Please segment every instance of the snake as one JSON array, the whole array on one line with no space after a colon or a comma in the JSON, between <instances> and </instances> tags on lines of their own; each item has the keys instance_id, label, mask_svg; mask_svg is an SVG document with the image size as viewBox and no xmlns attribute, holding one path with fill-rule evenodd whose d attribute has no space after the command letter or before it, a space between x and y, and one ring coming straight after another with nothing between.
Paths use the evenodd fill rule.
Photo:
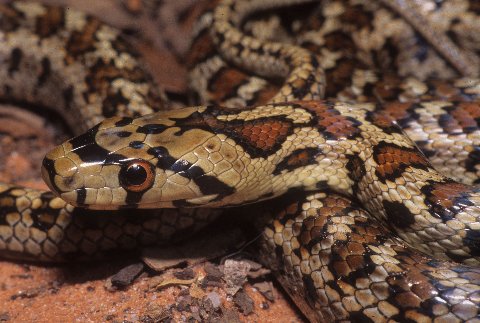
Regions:
<instances>
[{"instance_id":1,"label":"snake","mask_svg":"<svg viewBox=\"0 0 480 323\"><path fill-rule=\"evenodd\" d=\"M259 241L259 257L274 273L292 299L311 322L354 321L474 322L480 318L480 193L477 186L479 129L478 82L473 64L476 43L468 38L452 41L414 6L407 13L401 1L326 1L315 7L308 1L223 1L208 4L198 24L189 59L192 89L203 104L172 110L133 48L120 32L78 11L15 1L0 7L0 98L56 109L78 135L49 151L42 164L42 175L51 191L39 191L6 183L0 184L0 255L10 258L51 262L103 256L113 248L132 248L184 238L233 209L252 214L263 233ZM351 9L357 17L389 18L403 39L415 41L400 43L398 58L413 51L432 68L422 69L415 62L401 70L393 57L383 71L373 67L385 49L392 51L389 30L372 28L372 36L383 31L389 35L378 48L363 50L360 43L353 47L343 36L356 34L347 21ZM292 5L316 12L321 19L305 18L304 24L290 24L298 44L287 38L284 43L245 33L241 28L248 15ZM460 14L472 20L477 9L473 4ZM374 19L356 19L352 24L368 24ZM439 12L449 4L439 1L434 8ZM329 41L326 28L342 46ZM419 33L419 24L431 29ZM463 20L451 18L456 26Z\"/></svg>"}]
</instances>

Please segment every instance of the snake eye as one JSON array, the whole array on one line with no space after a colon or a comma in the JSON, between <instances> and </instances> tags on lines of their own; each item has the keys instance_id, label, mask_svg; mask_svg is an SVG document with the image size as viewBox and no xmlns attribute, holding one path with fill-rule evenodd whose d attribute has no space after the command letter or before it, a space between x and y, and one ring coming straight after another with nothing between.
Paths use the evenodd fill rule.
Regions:
<instances>
[{"instance_id":1,"label":"snake eye","mask_svg":"<svg viewBox=\"0 0 480 323\"><path fill-rule=\"evenodd\" d=\"M149 188L153 185L155 177L153 168L150 163L142 160L134 160L122 166L119 175L119 180L122 187L128 191L136 192L140 192L145 190Z\"/></svg>"}]
</instances>

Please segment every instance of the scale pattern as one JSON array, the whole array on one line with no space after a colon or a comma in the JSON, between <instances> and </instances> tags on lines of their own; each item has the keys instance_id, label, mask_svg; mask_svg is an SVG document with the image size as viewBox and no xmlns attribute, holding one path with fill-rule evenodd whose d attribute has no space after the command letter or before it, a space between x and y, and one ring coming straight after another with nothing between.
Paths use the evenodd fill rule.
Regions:
<instances>
[{"instance_id":1,"label":"scale pattern","mask_svg":"<svg viewBox=\"0 0 480 323\"><path fill-rule=\"evenodd\" d=\"M2 184L0 188L0 248L2 255L50 261L68 260L73 255L98 256L114 247L127 248L179 238L198 229L220 213L208 207L230 207L273 199L273 204L258 203L243 211L257 215L258 226L265 230L261 242L262 260L275 271L286 290L311 321L345 320L360 321L465 321L479 319L480 287L479 255L480 205L478 188L469 184L478 180L478 79L456 78L457 73L476 76L478 71L465 69L476 57L476 43L469 32L465 38L457 28L477 15L478 7L460 0L457 4L465 4L459 17L451 16L453 41L441 42L448 30L436 28L435 14L445 17L453 11L443 11L446 2L429 2L435 10L416 5L412 16L398 1L326 1L314 6L303 0L268 2L225 0L215 4L202 16L190 56L192 87L203 102L216 104L146 114L161 109L161 95L137 61L135 54L114 30L81 13L20 2L2 8L2 37L7 40L0 45L2 96L19 100L21 83L29 101L51 106L83 120L80 131L96 126L50 151L43 162L42 175L55 195ZM283 43L246 34L240 28L249 15L287 5L302 6L314 15L303 15L301 21L290 21ZM26 68L27 48L20 47L22 38L32 39L28 46L39 49L28 58L36 68ZM134 208L139 217L134 220L124 215L123 208ZM57 54L50 45L68 49ZM308 101L328 96L337 100ZM416 31L421 21L428 31ZM173 208L147 211L139 209Z\"/></svg>"}]
</instances>

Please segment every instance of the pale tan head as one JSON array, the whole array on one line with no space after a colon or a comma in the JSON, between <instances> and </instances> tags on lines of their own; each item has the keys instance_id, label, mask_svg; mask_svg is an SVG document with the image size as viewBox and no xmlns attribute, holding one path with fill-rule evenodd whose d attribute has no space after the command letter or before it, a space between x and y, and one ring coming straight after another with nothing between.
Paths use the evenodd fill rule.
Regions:
<instances>
[{"instance_id":1,"label":"pale tan head","mask_svg":"<svg viewBox=\"0 0 480 323\"><path fill-rule=\"evenodd\" d=\"M42 170L43 178L51 189L63 199L71 204L96 209L115 209L127 207L155 208L162 207L194 206L208 204L234 192L233 184L227 181L240 178L239 172L243 169L243 165L222 161L225 150L232 159L238 159L238 153L224 141L224 136L210 132L208 126L203 124L200 114L205 108L190 108L169 112L163 112L149 115L136 119L118 117L105 120L84 134L67 141L49 152L44 159Z\"/></svg>"}]
</instances>

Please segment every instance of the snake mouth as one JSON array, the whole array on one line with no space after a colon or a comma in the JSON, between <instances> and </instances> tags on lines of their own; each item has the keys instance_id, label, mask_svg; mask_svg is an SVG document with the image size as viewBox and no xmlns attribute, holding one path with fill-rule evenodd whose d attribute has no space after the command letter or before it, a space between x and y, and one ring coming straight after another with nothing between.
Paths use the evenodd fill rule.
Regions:
<instances>
[{"instance_id":1,"label":"snake mouth","mask_svg":"<svg viewBox=\"0 0 480 323\"><path fill-rule=\"evenodd\" d=\"M61 193L59 197L71 205L77 207L92 210L107 210L130 209L147 209L170 208L176 208L175 200L168 200L159 202L139 203L125 203L116 201L104 202L98 202L98 195L91 190L84 188L80 188L70 192Z\"/></svg>"},{"instance_id":2,"label":"snake mouth","mask_svg":"<svg viewBox=\"0 0 480 323\"><path fill-rule=\"evenodd\" d=\"M202 206L210 207L210 204L214 201L217 196L216 194L190 199L176 199L173 197L163 200L141 201L129 201L129 197L128 193L122 198L115 198L115 193L110 192L106 194L107 190L81 187L71 191L61 192L57 195L62 199L71 205L82 208L94 210L106 210L129 209L146 209L169 208L176 208L180 207L187 208L196 208ZM105 199L108 195L109 198Z\"/></svg>"}]
</instances>

